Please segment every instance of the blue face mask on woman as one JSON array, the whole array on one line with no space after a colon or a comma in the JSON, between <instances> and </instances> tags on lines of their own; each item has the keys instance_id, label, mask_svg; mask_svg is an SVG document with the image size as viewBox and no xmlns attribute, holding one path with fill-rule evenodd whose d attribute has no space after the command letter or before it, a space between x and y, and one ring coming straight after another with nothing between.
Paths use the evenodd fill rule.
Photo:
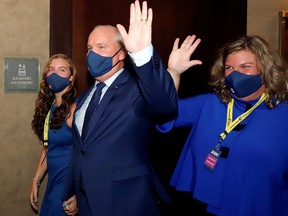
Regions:
<instances>
[{"instance_id":1,"label":"blue face mask on woman","mask_svg":"<svg viewBox=\"0 0 288 216\"><path fill-rule=\"evenodd\" d=\"M111 57L106 57L99 55L91 50L88 54L86 59L87 61L87 63L88 69L90 73L94 78L99 77L107 73L108 72L120 62L119 60L115 65L111 65L113 64L113 57L117 55L120 51L123 48L121 48Z\"/></svg>"},{"instance_id":2,"label":"blue face mask on woman","mask_svg":"<svg viewBox=\"0 0 288 216\"><path fill-rule=\"evenodd\" d=\"M256 75L249 75L236 71L234 71L228 75L225 79L226 85L228 86L229 90L232 89L233 89L234 93L232 92L230 92L239 98L242 98L250 95L255 92L262 86L261 73Z\"/></svg>"},{"instance_id":3,"label":"blue face mask on woman","mask_svg":"<svg viewBox=\"0 0 288 216\"><path fill-rule=\"evenodd\" d=\"M47 84L50 88L53 93L57 93L62 91L63 90L68 86L70 82L69 78L62 77L55 73L53 73L51 74L45 78L45 80Z\"/></svg>"}]
</instances>

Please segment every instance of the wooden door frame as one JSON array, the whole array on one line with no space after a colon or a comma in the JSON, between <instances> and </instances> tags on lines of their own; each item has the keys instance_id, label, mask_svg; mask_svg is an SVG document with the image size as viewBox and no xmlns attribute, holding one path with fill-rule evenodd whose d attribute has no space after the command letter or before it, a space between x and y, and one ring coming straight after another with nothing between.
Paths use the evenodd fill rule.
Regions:
<instances>
[{"instance_id":1,"label":"wooden door frame","mask_svg":"<svg viewBox=\"0 0 288 216\"><path fill-rule=\"evenodd\" d=\"M50 0L50 38L49 54L50 56L57 53L64 53L70 57L72 60L73 58L73 51L72 53L73 43L73 0L60 0L62 1L54 0Z\"/></svg>"}]
</instances>

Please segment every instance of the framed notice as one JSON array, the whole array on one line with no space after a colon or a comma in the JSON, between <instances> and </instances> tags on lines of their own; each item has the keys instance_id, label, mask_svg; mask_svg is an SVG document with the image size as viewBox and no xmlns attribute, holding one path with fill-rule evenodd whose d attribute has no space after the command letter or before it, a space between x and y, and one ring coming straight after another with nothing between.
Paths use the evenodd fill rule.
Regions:
<instances>
[{"instance_id":1,"label":"framed notice","mask_svg":"<svg viewBox=\"0 0 288 216\"><path fill-rule=\"evenodd\" d=\"M38 92L39 84L39 72L40 70L39 59L35 58L18 58L6 57L8 58L4 58L4 72L5 92Z\"/></svg>"}]
</instances>

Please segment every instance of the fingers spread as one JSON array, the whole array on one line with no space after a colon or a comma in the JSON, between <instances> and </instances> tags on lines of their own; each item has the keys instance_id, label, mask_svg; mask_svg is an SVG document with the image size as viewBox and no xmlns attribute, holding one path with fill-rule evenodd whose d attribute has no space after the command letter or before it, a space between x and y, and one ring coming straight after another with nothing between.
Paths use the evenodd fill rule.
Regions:
<instances>
[{"instance_id":1,"label":"fingers spread","mask_svg":"<svg viewBox=\"0 0 288 216\"><path fill-rule=\"evenodd\" d=\"M130 23L134 23L136 18L134 17L136 16L135 13L135 6L133 2L130 6Z\"/></svg>"},{"instance_id":2,"label":"fingers spread","mask_svg":"<svg viewBox=\"0 0 288 216\"><path fill-rule=\"evenodd\" d=\"M147 2L145 1L143 1L142 6L142 10L141 19L142 21L146 21L147 19Z\"/></svg>"},{"instance_id":3,"label":"fingers spread","mask_svg":"<svg viewBox=\"0 0 288 216\"><path fill-rule=\"evenodd\" d=\"M179 40L181 39L177 38L176 38L173 45L173 50L177 50L179 45Z\"/></svg>"},{"instance_id":4,"label":"fingers spread","mask_svg":"<svg viewBox=\"0 0 288 216\"><path fill-rule=\"evenodd\" d=\"M153 13L152 8L149 8L148 13L147 23L151 26L152 24L153 17Z\"/></svg>"},{"instance_id":5,"label":"fingers spread","mask_svg":"<svg viewBox=\"0 0 288 216\"><path fill-rule=\"evenodd\" d=\"M135 18L136 23L138 20L138 22L141 21L141 10L139 0L136 0L134 4Z\"/></svg>"}]
</instances>

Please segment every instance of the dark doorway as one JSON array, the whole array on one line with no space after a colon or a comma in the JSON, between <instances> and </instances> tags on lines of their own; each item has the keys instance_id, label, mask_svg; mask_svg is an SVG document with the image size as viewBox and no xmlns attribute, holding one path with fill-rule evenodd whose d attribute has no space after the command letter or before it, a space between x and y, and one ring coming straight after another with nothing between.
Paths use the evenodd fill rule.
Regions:
<instances>
[{"instance_id":1,"label":"dark doorway","mask_svg":"<svg viewBox=\"0 0 288 216\"><path fill-rule=\"evenodd\" d=\"M148 0L148 6L153 8L153 45L162 58L163 62L166 64L175 39L178 36L182 42L188 34L196 34L202 41L192 58L203 60L203 65L194 67L184 74L181 83L179 93L180 97L185 97L210 91L206 83L208 72L212 64L218 49L225 43L238 36L246 34L247 12L247 0L240 0L236 1L226 0L220 0L216 1L210 0L168 0L162 1ZM129 6L133 0L123 0L119 1L111 0L102 1L96 0L50 0L50 55L61 52L68 54L71 57L79 71L77 86L79 92L84 91L89 85L85 60L87 49L86 43L89 34L95 25L100 24L108 24L115 25L121 22L127 29L129 22ZM171 176L186 138L187 132L174 131L166 135L155 133L155 142L152 146L152 155L156 170L170 193L174 202L174 206L163 209L164 215L175 215L179 216L186 215L184 212L189 212L187 215L206 215L204 205L192 199L190 194L179 192L169 186L169 180Z\"/></svg>"},{"instance_id":2,"label":"dark doorway","mask_svg":"<svg viewBox=\"0 0 288 216\"><path fill-rule=\"evenodd\" d=\"M184 96L191 94L195 94L207 90L206 85L206 75L213 61L216 52L220 46L224 43L237 36L246 34L247 8L247 0L229 1L231 0L221 0L217 1L207 0L200 1L194 0L170 0L163 1L149 0L148 6L153 8L153 44L166 64L175 38L178 37L182 40L189 34L195 34L203 40L192 58L203 60L203 66L190 69L197 72L187 72L185 75L187 79L181 83L180 94ZM129 22L129 6L132 1L128 0L117 1L111 0L102 1L96 0L64 0L60 1L54 0L50 0L50 55L60 52L68 54L72 59L80 72L78 87L80 92L87 88L85 55L87 51L86 44L88 36L96 24L108 24L115 25L121 22L127 29Z\"/></svg>"}]
</instances>

